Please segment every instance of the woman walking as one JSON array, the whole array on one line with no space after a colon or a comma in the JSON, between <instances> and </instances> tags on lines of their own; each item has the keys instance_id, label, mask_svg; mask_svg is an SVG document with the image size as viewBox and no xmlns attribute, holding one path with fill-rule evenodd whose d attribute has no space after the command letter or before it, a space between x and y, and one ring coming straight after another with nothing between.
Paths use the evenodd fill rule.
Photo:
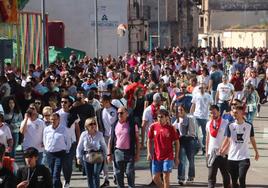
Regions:
<instances>
[{"instance_id":1,"label":"woman walking","mask_svg":"<svg viewBox=\"0 0 268 188\"><path fill-rule=\"evenodd\" d=\"M88 188L98 188L100 185L100 180L99 176L102 169L103 164L103 160L106 159L107 151L107 147L102 133L98 131L97 130L97 126L96 119L94 118L88 118L85 122L85 130L81 135L78 144L76 152L77 162L79 164L83 163L86 172L88 183Z\"/></svg>"}]
</instances>

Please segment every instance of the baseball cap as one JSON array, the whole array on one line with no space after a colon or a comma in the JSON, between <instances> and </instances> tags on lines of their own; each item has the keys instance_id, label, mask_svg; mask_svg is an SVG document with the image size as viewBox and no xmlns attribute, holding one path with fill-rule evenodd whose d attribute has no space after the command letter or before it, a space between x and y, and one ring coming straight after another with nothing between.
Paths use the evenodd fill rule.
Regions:
<instances>
[{"instance_id":1,"label":"baseball cap","mask_svg":"<svg viewBox=\"0 0 268 188\"><path fill-rule=\"evenodd\" d=\"M31 147L27 148L24 152L24 154L23 154L25 158L38 157L39 152L38 151L37 149L33 147Z\"/></svg>"},{"instance_id":2,"label":"baseball cap","mask_svg":"<svg viewBox=\"0 0 268 188\"><path fill-rule=\"evenodd\" d=\"M165 100L166 100L166 97L165 99L161 93L155 93L153 96L153 101L158 101L159 102Z\"/></svg>"}]
</instances>

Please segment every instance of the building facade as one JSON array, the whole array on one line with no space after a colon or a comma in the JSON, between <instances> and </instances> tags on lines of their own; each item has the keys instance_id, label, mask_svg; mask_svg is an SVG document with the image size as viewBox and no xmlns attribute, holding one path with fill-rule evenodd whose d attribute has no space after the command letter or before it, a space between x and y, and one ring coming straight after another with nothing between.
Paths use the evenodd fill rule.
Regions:
<instances>
[{"instance_id":1,"label":"building facade","mask_svg":"<svg viewBox=\"0 0 268 188\"><path fill-rule=\"evenodd\" d=\"M214 47L232 47L230 42L224 42L222 36L230 36L228 33L234 33L233 37L235 34L241 28L243 33L245 31L250 32L263 32L263 29L257 30L258 29L253 30L249 28L255 25L262 25L268 23L268 1L262 0L223 0L219 1L215 0L202 0L201 12L199 16L199 46L205 47L209 46ZM240 46L244 43L239 42ZM236 35L241 37L241 34ZM234 28L238 30L233 30ZM265 40L264 38L261 40ZM232 45L234 45L233 41Z\"/></svg>"}]
</instances>

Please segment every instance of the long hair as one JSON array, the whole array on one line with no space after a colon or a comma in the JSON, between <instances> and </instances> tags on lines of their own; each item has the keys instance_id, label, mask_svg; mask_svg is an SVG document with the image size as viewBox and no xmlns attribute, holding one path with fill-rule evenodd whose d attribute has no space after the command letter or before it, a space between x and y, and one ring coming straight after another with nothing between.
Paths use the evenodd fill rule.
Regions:
<instances>
[{"instance_id":1,"label":"long hair","mask_svg":"<svg viewBox=\"0 0 268 188\"><path fill-rule=\"evenodd\" d=\"M14 96L10 96L6 98L3 103L3 107L4 111L6 114L10 113L11 110L9 106L9 101L13 100L15 104L14 108L14 112L17 113L21 112L20 111L18 104Z\"/></svg>"}]
</instances>

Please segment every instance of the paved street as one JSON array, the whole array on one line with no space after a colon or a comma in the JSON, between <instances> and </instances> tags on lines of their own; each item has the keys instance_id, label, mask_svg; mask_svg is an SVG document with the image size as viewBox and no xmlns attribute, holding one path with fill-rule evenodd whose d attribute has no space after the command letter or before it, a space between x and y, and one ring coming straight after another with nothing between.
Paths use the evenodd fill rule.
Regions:
<instances>
[{"instance_id":1,"label":"paved street","mask_svg":"<svg viewBox=\"0 0 268 188\"><path fill-rule=\"evenodd\" d=\"M254 123L255 131L255 135L257 142L258 147L261 158L256 162L252 157L251 162L251 166L248 173L247 180L248 187L257 188L263 188L268 187L268 105L264 105L266 106L262 106L260 117L255 119ZM144 187L151 181L149 172L148 163L146 160L145 151L143 151L142 154L141 161L137 163L136 168L136 187ZM195 180L193 184L184 186L185 187L207 187L207 177L208 171L206 167L205 168L205 163L204 156L198 155L196 157L196 176ZM75 172L72 179L71 187L78 188L87 187L86 178L80 175L80 172ZM177 173L176 169L174 169L171 176L171 187L177 187L178 185L176 178ZM219 183L221 181L220 172L217 179ZM221 184L218 184L218 187L222 187ZM111 187L115 187L113 183ZM101 178L101 184L103 181ZM112 178L110 182L112 183Z\"/></svg>"},{"instance_id":2,"label":"paved street","mask_svg":"<svg viewBox=\"0 0 268 188\"><path fill-rule=\"evenodd\" d=\"M255 129L255 136L257 141L257 145L259 149L260 157L259 161L256 162L252 157L251 162L251 166L248 173L247 180L248 187L257 188L268 188L268 105L264 105L266 106L262 106L260 117L255 119L254 123ZM136 187L145 187L145 185L149 184L151 180L150 176L148 163L146 160L145 150L142 151L141 161L138 162L136 166ZM207 177L208 171L205 165L205 161L204 156L200 155L196 155L196 176L195 180L193 184L184 186L185 187L207 187ZM76 188L83 188L87 187L86 177L81 175L81 172L76 172L73 173L71 184L71 187ZM177 187L178 185L176 178L177 173L176 169L174 169L171 176L171 187ZM219 172L217 182L221 182L221 177ZM110 181L111 187L115 187L112 179ZM218 183L218 187L222 187L222 185ZM101 179L101 183L104 181ZM110 177L112 178L112 174ZM18 163L21 164L21 162Z\"/></svg>"}]
</instances>

